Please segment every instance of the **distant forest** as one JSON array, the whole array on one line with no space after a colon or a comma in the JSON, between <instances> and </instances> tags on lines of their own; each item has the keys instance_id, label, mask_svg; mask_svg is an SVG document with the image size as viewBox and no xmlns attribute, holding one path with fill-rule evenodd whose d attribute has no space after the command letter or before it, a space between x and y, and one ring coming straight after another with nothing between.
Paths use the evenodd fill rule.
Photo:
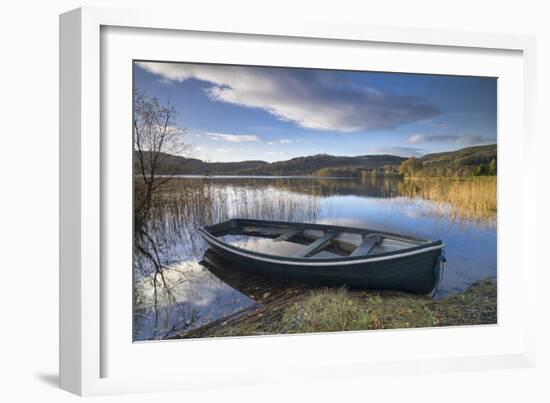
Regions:
<instances>
[{"instance_id":1,"label":"distant forest","mask_svg":"<svg viewBox=\"0 0 550 403\"><path fill-rule=\"evenodd\" d=\"M405 176L414 177L453 177L476 176L493 176L497 174L497 144L491 145L470 147L451 152L429 154L419 158L412 158L405 161L400 165L400 173Z\"/></svg>"},{"instance_id":2,"label":"distant forest","mask_svg":"<svg viewBox=\"0 0 550 403\"><path fill-rule=\"evenodd\" d=\"M469 147L457 151L429 154L419 158L406 158L390 155L366 155L353 157L337 156L322 154L294 158L289 160L270 163L263 161L219 162L208 163L198 159L166 154L161 154L157 174L174 173L174 166L176 175L239 175L262 176L303 176L345 177L385 176L428 177L457 177L497 175L497 144L490 145Z\"/></svg>"}]
</instances>

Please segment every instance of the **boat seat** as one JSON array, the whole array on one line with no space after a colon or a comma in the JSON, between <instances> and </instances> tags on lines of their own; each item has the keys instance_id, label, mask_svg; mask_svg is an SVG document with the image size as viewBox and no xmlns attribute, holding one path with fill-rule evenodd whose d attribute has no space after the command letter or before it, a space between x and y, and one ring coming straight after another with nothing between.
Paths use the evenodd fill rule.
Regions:
<instances>
[{"instance_id":1,"label":"boat seat","mask_svg":"<svg viewBox=\"0 0 550 403\"><path fill-rule=\"evenodd\" d=\"M291 238L296 235L297 235L303 231L303 229L299 228L301 229L292 229L285 232L278 236L279 237L274 238L274 242L278 242L285 241Z\"/></svg>"},{"instance_id":2,"label":"boat seat","mask_svg":"<svg viewBox=\"0 0 550 403\"><path fill-rule=\"evenodd\" d=\"M301 258L309 257L321 251L331 243L332 239L338 236L338 232L330 231L310 244L306 247L297 253L294 257Z\"/></svg>"},{"instance_id":3,"label":"boat seat","mask_svg":"<svg viewBox=\"0 0 550 403\"><path fill-rule=\"evenodd\" d=\"M374 235L372 236L366 236L363 240L349 256L351 257L358 256L364 256L369 254L374 248L383 238L384 236Z\"/></svg>"}]
</instances>

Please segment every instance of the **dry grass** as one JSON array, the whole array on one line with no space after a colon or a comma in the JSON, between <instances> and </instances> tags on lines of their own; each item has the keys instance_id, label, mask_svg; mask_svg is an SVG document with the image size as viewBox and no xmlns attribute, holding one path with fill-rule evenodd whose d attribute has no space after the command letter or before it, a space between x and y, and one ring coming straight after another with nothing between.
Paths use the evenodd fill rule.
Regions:
<instances>
[{"instance_id":1,"label":"dry grass","mask_svg":"<svg viewBox=\"0 0 550 403\"><path fill-rule=\"evenodd\" d=\"M496 224L497 206L497 186L496 177L485 177L481 178L464 179L424 178L407 179L400 184L400 194L413 198L420 198L436 202L436 209L435 213L448 216L453 220L460 219L467 219L486 222L493 220Z\"/></svg>"},{"instance_id":2,"label":"dry grass","mask_svg":"<svg viewBox=\"0 0 550 403\"><path fill-rule=\"evenodd\" d=\"M375 318L370 313L368 309L364 309L360 301L350 296L348 292L344 289L331 290L329 289L322 290L313 292L301 301L291 305L283 314L279 327L280 333L299 333L326 332L346 330L359 330L371 328L375 323Z\"/></svg>"},{"instance_id":3,"label":"dry grass","mask_svg":"<svg viewBox=\"0 0 550 403\"><path fill-rule=\"evenodd\" d=\"M314 291L302 301L294 304L285 311L280 324L280 333L303 333L360 330L388 329L397 328L428 327L438 324L429 308L429 299L421 296L415 296L403 293L355 292L344 289L325 289L318 291Z\"/></svg>"}]
</instances>

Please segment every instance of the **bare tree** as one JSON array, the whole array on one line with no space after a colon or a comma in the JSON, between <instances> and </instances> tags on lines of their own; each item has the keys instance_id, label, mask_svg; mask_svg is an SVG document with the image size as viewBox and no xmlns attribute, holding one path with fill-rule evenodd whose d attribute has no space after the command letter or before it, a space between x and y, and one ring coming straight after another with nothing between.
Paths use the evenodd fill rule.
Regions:
<instances>
[{"instance_id":1,"label":"bare tree","mask_svg":"<svg viewBox=\"0 0 550 403\"><path fill-rule=\"evenodd\" d=\"M162 185L169 181L179 171L184 160L176 157L189 152L189 146L182 141L188 130L177 127L176 122L177 113L175 107L169 104L161 104L157 98L151 97L141 91L134 89L134 103L133 124L135 168L141 183L137 184L142 187L136 192L134 225L136 234L142 230L150 213L154 192Z\"/></svg>"},{"instance_id":2,"label":"bare tree","mask_svg":"<svg viewBox=\"0 0 550 403\"><path fill-rule=\"evenodd\" d=\"M169 181L179 172L182 165L185 160L177 157L186 154L190 147L183 142L187 130L177 127L176 120L177 111L170 103L162 104L157 98L151 97L135 88L134 93L133 128L134 152L134 249L138 259L142 257L152 264L154 271L153 280L155 316L157 322L159 296L158 283L160 278L166 298L173 298L170 288L167 283L164 273L159 246L154 234L150 234L147 227L151 215L155 194L161 186Z\"/></svg>"}]
</instances>

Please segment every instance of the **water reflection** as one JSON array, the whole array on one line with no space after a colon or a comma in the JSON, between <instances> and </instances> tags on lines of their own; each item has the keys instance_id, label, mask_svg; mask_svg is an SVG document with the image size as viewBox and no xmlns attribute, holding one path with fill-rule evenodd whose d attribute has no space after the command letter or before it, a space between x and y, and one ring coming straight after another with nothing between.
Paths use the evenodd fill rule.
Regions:
<instances>
[{"instance_id":1,"label":"water reflection","mask_svg":"<svg viewBox=\"0 0 550 403\"><path fill-rule=\"evenodd\" d=\"M221 280L195 261L178 264L166 267L165 272L166 284L154 286L153 281L153 276L143 278L134 285L139 296L136 300L134 306L135 325L134 330L134 340L143 340L160 339L170 336L175 333L195 328L218 318L232 313L238 308L246 308L255 304L254 300L241 293ZM155 293L163 294L157 300L155 305Z\"/></svg>"},{"instance_id":2,"label":"water reflection","mask_svg":"<svg viewBox=\"0 0 550 403\"><path fill-rule=\"evenodd\" d=\"M496 180L459 181L426 179L418 181L371 177L362 179L300 178L235 178L211 177L207 178L175 178L166 185L155 199L152 216L147 229L153 237L163 264L166 268L162 279L157 278L146 260L136 258L134 264L134 340L158 339L199 326L259 303L280 291L296 285L280 283L241 271L209 253L204 254L206 247L196 228L235 217L285 221L310 222L380 229L430 239L441 239L446 243L447 269L437 297L460 291L479 279L496 275ZM271 248L268 244L257 244L259 248Z\"/></svg>"}]
</instances>

